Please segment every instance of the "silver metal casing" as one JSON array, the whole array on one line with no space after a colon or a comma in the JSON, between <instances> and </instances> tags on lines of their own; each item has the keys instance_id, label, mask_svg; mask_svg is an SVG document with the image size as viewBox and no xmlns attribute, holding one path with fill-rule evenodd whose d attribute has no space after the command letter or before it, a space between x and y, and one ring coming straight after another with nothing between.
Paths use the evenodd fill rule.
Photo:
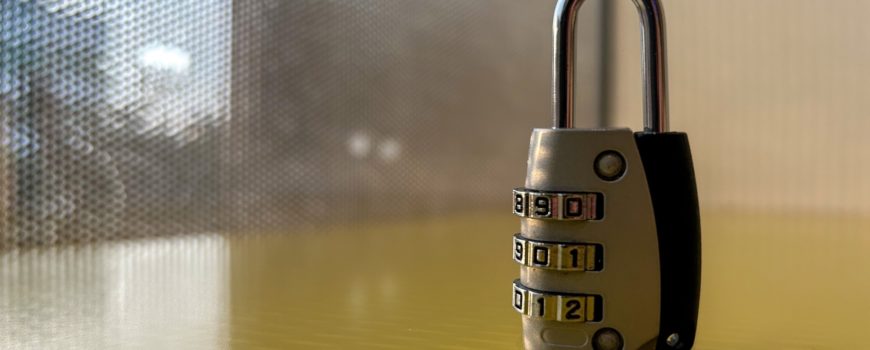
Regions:
<instances>
[{"instance_id":1,"label":"silver metal casing","mask_svg":"<svg viewBox=\"0 0 870 350\"><path fill-rule=\"evenodd\" d=\"M568 294L601 295L602 320L595 322L569 323L522 316L525 349L593 349L593 336L599 329L610 328L617 330L624 340L624 349L653 349L659 328L660 300L660 278L657 233L650 195L644 170L632 131L628 129L534 129L531 139L525 188L531 191L562 192L597 192L603 194L603 216L600 220L584 221L570 221L525 217L521 219L521 236L531 240L565 243L585 243L602 244L604 252L603 269L599 271L559 271L521 265L520 283L527 288L551 294ZM619 179L607 182L595 174L594 163L597 156L606 151L616 151L624 157L627 169Z\"/></svg>"}]
</instances>

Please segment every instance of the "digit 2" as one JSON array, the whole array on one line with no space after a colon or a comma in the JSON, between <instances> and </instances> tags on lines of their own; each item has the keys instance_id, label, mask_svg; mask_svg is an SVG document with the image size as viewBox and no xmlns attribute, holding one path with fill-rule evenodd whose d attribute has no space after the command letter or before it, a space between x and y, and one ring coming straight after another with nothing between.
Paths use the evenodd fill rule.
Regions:
<instances>
[{"instance_id":1,"label":"digit 2","mask_svg":"<svg viewBox=\"0 0 870 350\"><path fill-rule=\"evenodd\" d=\"M565 304L568 309L564 317L569 320L580 320L583 316L577 313L582 312L582 303L578 300L570 300Z\"/></svg>"}]
</instances>

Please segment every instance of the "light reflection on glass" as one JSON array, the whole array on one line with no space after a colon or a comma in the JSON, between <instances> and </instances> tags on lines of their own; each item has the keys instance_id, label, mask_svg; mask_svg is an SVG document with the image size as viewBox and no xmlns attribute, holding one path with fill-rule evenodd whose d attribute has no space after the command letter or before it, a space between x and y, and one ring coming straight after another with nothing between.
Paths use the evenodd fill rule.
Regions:
<instances>
[{"instance_id":1,"label":"light reflection on glass","mask_svg":"<svg viewBox=\"0 0 870 350\"><path fill-rule=\"evenodd\" d=\"M181 74L187 72L190 66L191 62L190 54L179 48L160 45L147 48L141 53L140 60L144 67L170 71L176 74Z\"/></svg>"},{"instance_id":2,"label":"light reflection on glass","mask_svg":"<svg viewBox=\"0 0 870 350\"><path fill-rule=\"evenodd\" d=\"M354 133L348 138L347 143L348 151L353 157L358 158L363 158L367 157L370 152L372 146L372 142L371 138L369 134L363 131L359 131Z\"/></svg>"},{"instance_id":3,"label":"light reflection on glass","mask_svg":"<svg viewBox=\"0 0 870 350\"><path fill-rule=\"evenodd\" d=\"M397 140L392 138L388 138L378 145L378 149L379 155L382 160L386 162L391 162L395 161L400 157L401 153L401 144Z\"/></svg>"},{"instance_id":4,"label":"light reflection on glass","mask_svg":"<svg viewBox=\"0 0 870 350\"><path fill-rule=\"evenodd\" d=\"M222 336L227 333L229 293L229 246L221 235L200 234L147 240L11 251L0 256L0 348L144 348L177 347L180 339L193 348L219 349L227 347Z\"/></svg>"}]
</instances>

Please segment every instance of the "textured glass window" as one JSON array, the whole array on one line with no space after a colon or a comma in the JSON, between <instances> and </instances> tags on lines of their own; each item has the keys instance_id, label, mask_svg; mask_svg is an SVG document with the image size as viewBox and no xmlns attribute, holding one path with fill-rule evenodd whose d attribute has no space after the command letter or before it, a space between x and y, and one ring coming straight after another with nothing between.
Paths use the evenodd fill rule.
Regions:
<instances>
[{"instance_id":1,"label":"textured glass window","mask_svg":"<svg viewBox=\"0 0 870 350\"><path fill-rule=\"evenodd\" d=\"M221 191L217 178L221 171L220 135L230 122L231 2L222 0L208 1L156 1L138 2L116 1L3 1L0 76L2 111L2 179L3 235L5 244L20 246L72 242L148 234L164 234L187 227L206 229L215 225L203 214L212 210Z\"/></svg>"},{"instance_id":2,"label":"textured glass window","mask_svg":"<svg viewBox=\"0 0 870 350\"><path fill-rule=\"evenodd\" d=\"M416 256L453 251L421 243L448 231L468 235L449 224L448 218L501 212L508 219L506 194L523 180L530 128L550 126L550 25L554 1L460 0L0 0L0 349L126 349L315 348L319 346L356 349L388 342L396 323L381 323L382 329L354 326L367 315L386 315L422 309L389 307L393 313L376 312L414 288L432 291L423 280L399 277L406 272L417 276L426 262L381 264L419 246ZM580 124L597 125L601 108L601 1L583 12ZM318 326L333 315L298 307L323 308L338 311L325 332L342 336L323 338ZM429 332L399 343L399 348L418 348ZM335 277L332 264L342 264L352 277ZM479 344L474 336L455 338L459 344ZM383 229L400 221L416 224ZM497 347L514 338L498 336ZM470 298L469 311L483 305ZM385 297L368 304L365 295ZM435 231L427 222L445 222ZM284 321L303 323L285 328ZM394 238L377 238L384 231Z\"/></svg>"},{"instance_id":3,"label":"textured glass window","mask_svg":"<svg viewBox=\"0 0 870 350\"><path fill-rule=\"evenodd\" d=\"M0 232L4 246L12 247L202 232L240 232L300 228L318 224L383 219L399 216L428 216L499 205L500 193L520 182L530 127L548 127L550 4L488 1L163 1L1 1L0 66L0 148ZM584 102L581 112L593 123L600 105L597 19L591 9L586 13L583 79Z\"/></svg>"},{"instance_id":4,"label":"textured glass window","mask_svg":"<svg viewBox=\"0 0 870 350\"><path fill-rule=\"evenodd\" d=\"M520 321L506 300L517 271L506 250L518 223L507 211L509 190L523 183L530 129L550 126L552 0L0 0L0 349L374 348L521 349ZM867 14L870 2L839 0L697 1L663 0L667 15L671 126L688 133L692 146L702 213L703 279L697 348L709 349L864 349L868 342L859 336L866 328L870 235L870 148L867 85L870 80ZM631 1L601 0L586 3L580 19L578 126L641 126L638 19Z\"/></svg>"}]
</instances>

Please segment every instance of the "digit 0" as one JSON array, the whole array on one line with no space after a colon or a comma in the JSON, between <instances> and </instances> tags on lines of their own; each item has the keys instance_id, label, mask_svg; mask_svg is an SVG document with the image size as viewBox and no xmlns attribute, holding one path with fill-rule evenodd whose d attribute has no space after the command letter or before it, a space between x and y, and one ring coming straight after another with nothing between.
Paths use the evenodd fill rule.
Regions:
<instances>
[{"instance_id":1,"label":"digit 0","mask_svg":"<svg viewBox=\"0 0 870 350\"><path fill-rule=\"evenodd\" d=\"M546 267L550 265L550 250L548 245L544 244L536 243L532 243L531 248L531 253L532 265L535 266Z\"/></svg>"},{"instance_id":2,"label":"digit 0","mask_svg":"<svg viewBox=\"0 0 870 350\"><path fill-rule=\"evenodd\" d=\"M527 292L517 286L518 281L515 281L513 288L513 306L516 311L521 313L525 313L526 307L526 298Z\"/></svg>"}]
</instances>

